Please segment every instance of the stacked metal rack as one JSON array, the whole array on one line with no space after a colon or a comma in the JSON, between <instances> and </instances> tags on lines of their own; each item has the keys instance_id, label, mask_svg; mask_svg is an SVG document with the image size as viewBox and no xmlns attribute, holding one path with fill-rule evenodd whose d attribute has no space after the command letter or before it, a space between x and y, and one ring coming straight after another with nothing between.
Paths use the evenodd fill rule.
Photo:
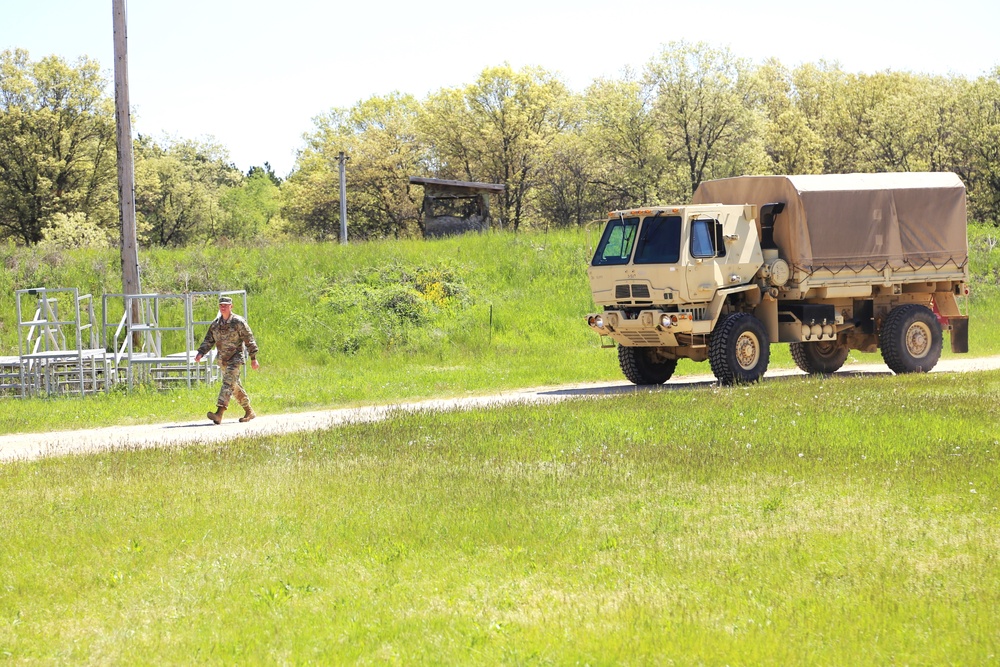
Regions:
<instances>
[{"instance_id":1,"label":"stacked metal rack","mask_svg":"<svg viewBox=\"0 0 1000 667\"><path fill-rule=\"evenodd\" d=\"M82 395L108 389L115 381L115 369L105 350L99 346L91 294L81 295L76 288L35 288L15 291L19 341L18 378L14 383L12 364L5 365L13 393L19 396L42 394L73 394Z\"/></svg>"},{"instance_id":2,"label":"stacked metal rack","mask_svg":"<svg viewBox=\"0 0 1000 667\"><path fill-rule=\"evenodd\" d=\"M168 387L216 381L220 375L213 350L199 362L194 361L201 338L194 329L204 331L217 314L218 297L226 295L242 306L242 316L247 317L247 296L244 290L140 295L106 294L102 297L101 330L97 330L91 295L82 295L74 288L35 288L17 291L17 312L20 354L16 357L0 357L0 393L21 397L56 394L82 395L107 390L121 382L130 389L140 383Z\"/></svg>"},{"instance_id":3,"label":"stacked metal rack","mask_svg":"<svg viewBox=\"0 0 1000 667\"><path fill-rule=\"evenodd\" d=\"M18 356L0 356L0 396L5 395L10 395L23 396L25 387L20 357Z\"/></svg>"}]
</instances>

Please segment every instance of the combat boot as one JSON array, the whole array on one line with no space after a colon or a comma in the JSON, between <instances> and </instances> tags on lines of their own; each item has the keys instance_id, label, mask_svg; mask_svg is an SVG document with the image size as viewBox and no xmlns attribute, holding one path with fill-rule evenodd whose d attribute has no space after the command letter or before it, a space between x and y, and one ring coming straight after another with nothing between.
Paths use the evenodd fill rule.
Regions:
<instances>
[{"instance_id":1,"label":"combat boot","mask_svg":"<svg viewBox=\"0 0 1000 667\"><path fill-rule=\"evenodd\" d=\"M251 406L244 407L245 412L244 416L238 419L239 423L244 423L248 422L256 417L256 415Z\"/></svg>"},{"instance_id":2,"label":"combat boot","mask_svg":"<svg viewBox=\"0 0 1000 667\"><path fill-rule=\"evenodd\" d=\"M207 418L216 424L220 424L223 418L223 414L224 414L227 408L222 406L217 406L217 412L207 412Z\"/></svg>"}]
</instances>

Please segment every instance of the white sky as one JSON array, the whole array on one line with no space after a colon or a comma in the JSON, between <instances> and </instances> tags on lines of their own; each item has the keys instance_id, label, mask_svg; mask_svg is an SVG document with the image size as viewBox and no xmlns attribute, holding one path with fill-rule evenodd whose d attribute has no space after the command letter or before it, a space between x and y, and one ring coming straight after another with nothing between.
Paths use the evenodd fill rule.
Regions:
<instances>
[{"instance_id":1,"label":"white sky","mask_svg":"<svg viewBox=\"0 0 1000 667\"><path fill-rule=\"evenodd\" d=\"M304 133L312 129L312 118L334 107L348 107L365 98L398 90L422 98L434 90L472 83L484 68L508 62L513 66L537 65L559 74L573 90L582 91L594 78L618 76L626 65L638 71L669 41L705 41L758 63L773 55L789 68L824 59L853 72L896 70L977 77L1000 65L1000 2L993 0L928 1L924 0L709 0L678 2L663 0L408 0L239 0L132 0L127 4L130 99L135 118L133 132L155 137L212 138L226 147L236 165L244 170L268 161L281 177L291 170ZM0 49L26 48L34 61L55 53L72 62L83 54L99 61L110 83L113 79L112 0L0 0Z\"/></svg>"}]
</instances>

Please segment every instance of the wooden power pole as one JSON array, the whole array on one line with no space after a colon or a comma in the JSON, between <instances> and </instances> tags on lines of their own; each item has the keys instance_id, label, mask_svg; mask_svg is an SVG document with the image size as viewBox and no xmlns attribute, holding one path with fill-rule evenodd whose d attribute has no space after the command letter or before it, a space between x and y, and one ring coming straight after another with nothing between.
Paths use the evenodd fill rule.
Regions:
<instances>
[{"instance_id":1,"label":"wooden power pole","mask_svg":"<svg viewBox=\"0 0 1000 667\"><path fill-rule=\"evenodd\" d=\"M128 89L126 0L113 0L114 30L114 64L117 141L117 160L121 230L121 254L123 293L127 296L141 294L139 271L134 193L134 164ZM132 303L133 322L138 320L138 301Z\"/></svg>"}]
</instances>

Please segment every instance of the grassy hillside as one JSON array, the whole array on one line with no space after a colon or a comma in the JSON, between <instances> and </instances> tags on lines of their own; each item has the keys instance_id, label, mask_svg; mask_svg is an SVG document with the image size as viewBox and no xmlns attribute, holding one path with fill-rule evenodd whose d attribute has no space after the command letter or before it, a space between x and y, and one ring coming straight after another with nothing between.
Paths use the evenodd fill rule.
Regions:
<instances>
[{"instance_id":1,"label":"grassy hillside","mask_svg":"<svg viewBox=\"0 0 1000 667\"><path fill-rule=\"evenodd\" d=\"M151 249L141 256L142 287L146 293L244 289L249 293L249 318L261 347L262 372L249 374L247 386L261 412L276 412L557 383L621 379L614 350L602 349L582 319L593 307L585 272L596 232L576 229L533 234L494 233L431 241L407 240L341 246L310 243L269 247L209 246L179 250ZM15 401L1 398L0 432L61 427L195 418L214 404L216 386L165 393L145 390L79 400ZM0 354L17 354L14 290L35 287L74 287L96 296L120 292L119 256L113 251L53 251L0 247ZM1000 354L1000 338L992 324L1000 313L1000 248L992 244L1000 235L995 227L974 226L970 232L974 280L970 301L972 355ZM772 365L791 365L787 345L773 347ZM708 365L682 362L677 373L710 373ZM854 353L849 362L881 361L879 356Z\"/></svg>"},{"instance_id":2,"label":"grassy hillside","mask_svg":"<svg viewBox=\"0 0 1000 667\"><path fill-rule=\"evenodd\" d=\"M352 245L310 244L258 248L210 247L182 250L151 250L142 254L143 291L174 292L219 289L246 289L249 295L249 318L261 347L262 370L249 376L247 386L260 410L272 412L561 382L616 378L615 356L600 348L581 318L592 307L585 277L588 252L582 231L539 235L490 234L437 241L402 241ZM0 344L8 355L16 353L17 341L12 290L32 286L76 286L95 294L119 291L115 253L51 253L8 249L0 292ZM102 396L84 401L65 399L45 401L45 410L58 416L53 423L137 421L194 417L214 403L217 386L190 391L135 391L132 396ZM22 413L23 402L8 402L11 407L0 416L0 431L25 422L37 405Z\"/></svg>"}]
</instances>

